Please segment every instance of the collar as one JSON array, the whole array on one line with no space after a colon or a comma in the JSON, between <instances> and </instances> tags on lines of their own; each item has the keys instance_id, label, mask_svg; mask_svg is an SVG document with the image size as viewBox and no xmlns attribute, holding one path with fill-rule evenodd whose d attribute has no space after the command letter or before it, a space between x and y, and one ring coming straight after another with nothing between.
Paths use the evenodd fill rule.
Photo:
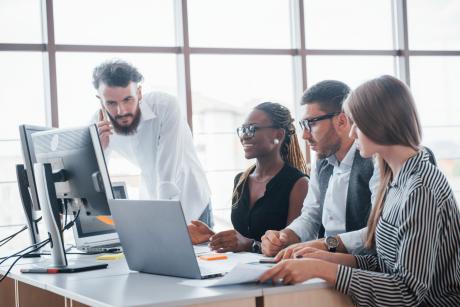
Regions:
<instances>
[{"instance_id":1,"label":"collar","mask_svg":"<svg viewBox=\"0 0 460 307\"><path fill-rule=\"evenodd\" d=\"M405 161L402 167L394 180L390 183L390 187L397 187L402 185L405 184L408 179L411 175L415 173L418 168L419 165L424 162L429 162L429 155L424 150L420 150L417 154Z\"/></svg>"},{"instance_id":2,"label":"collar","mask_svg":"<svg viewBox=\"0 0 460 307\"><path fill-rule=\"evenodd\" d=\"M156 118L156 114L155 113L150 107L150 106L143 102L143 100L142 99L139 103L139 108L141 113L141 117L140 122L145 121Z\"/></svg>"},{"instance_id":3,"label":"collar","mask_svg":"<svg viewBox=\"0 0 460 307\"><path fill-rule=\"evenodd\" d=\"M328 162L330 164L334 167L347 168L351 168L353 164L354 157L356 153L357 147L356 142L353 142L353 143L350 148L341 162L338 161L335 155L335 154L328 157L326 159Z\"/></svg>"}]
</instances>

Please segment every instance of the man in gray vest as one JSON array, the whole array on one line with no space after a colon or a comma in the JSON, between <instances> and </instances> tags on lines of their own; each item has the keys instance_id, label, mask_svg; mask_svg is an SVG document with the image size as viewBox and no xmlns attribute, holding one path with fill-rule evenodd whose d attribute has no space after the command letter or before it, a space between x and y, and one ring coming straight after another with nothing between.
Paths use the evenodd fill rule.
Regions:
<instances>
[{"instance_id":1,"label":"man in gray vest","mask_svg":"<svg viewBox=\"0 0 460 307\"><path fill-rule=\"evenodd\" d=\"M299 125L303 128L303 138L317 154L317 160L312 170L308 193L303 205L302 214L282 231L268 230L262 238L262 253L272 257L288 246L296 243L310 241L291 246L280 254L292 254L292 250L305 246L309 246L331 251L346 251L352 253L358 251L364 244L365 228L372 205L372 192L376 189L378 182L378 170L374 167L372 159L365 159L360 156L356 143L349 136L351 125L348 119L342 111L342 103L351 90L347 85L339 81L327 80L319 83L308 89L303 95L301 104L305 106L305 114Z\"/></svg>"}]
</instances>

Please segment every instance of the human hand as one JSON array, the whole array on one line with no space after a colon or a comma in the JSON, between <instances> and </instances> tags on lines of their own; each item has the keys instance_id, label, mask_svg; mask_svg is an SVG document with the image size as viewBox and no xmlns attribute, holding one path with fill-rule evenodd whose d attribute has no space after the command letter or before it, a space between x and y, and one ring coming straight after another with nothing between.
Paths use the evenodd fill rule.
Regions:
<instances>
[{"instance_id":1,"label":"human hand","mask_svg":"<svg viewBox=\"0 0 460 307\"><path fill-rule=\"evenodd\" d=\"M260 282L263 283L271 279L274 284L284 283L282 284L294 284L303 282L312 278L318 277L315 270L320 269L322 264L320 260L312 259L290 259L288 260L284 260L279 263L264 273L259 279Z\"/></svg>"},{"instance_id":2,"label":"human hand","mask_svg":"<svg viewBox=\"0 0 460 307\"><path fill-rule=\"evenodd\" d=\"M112 126L110 122L106 119L104 117L103 111L101 108L99 111L99 121L97 124L101 145L104 151L108 146L109 144L110 135L114 134L113 133L112 130Z\"/></svg>"},{"instance_id":3,"label":"human hand","mask_svg":"<svg viewBox=\"0 0 460 307\"><path fill-rule=\"evenodd\" d=\"M261 237L262 242L261 246L262 252L265 256L269 256L270 257L274 256L281 250L286 246L288 245L288 238L287 234L281 231L269 230Z\"/></svg>"},{"instance_id":4,"label":"human hand","mask_svg":"<svg viewBox=\"0 0 460 307\"><path fill-rule=\"evenodd\" d=\"M317 250L326 251L326 247L323 241L321 240L313 240L315 241L311 241L294 244L289 246L282 250L276 255L275 259L276 261L280 261L282 259L287 259L296 258L296 256L301 256L304 254L299 254L298 252L303 249L308 247Z\"/></svg>"},{"instance_id":5,"label":"human hand","mask_svg":"<svg viewBox=\"0 0 460 307\"><path fill-rule=\"evenodd\" d=\"M210 239L209 238L215 234L215 232L209 228L206 224L200 221L196 220L191 220L191 224L187 225L188 229L192 242L192 244L198 244L206 242Z\"/></svg>"},{"instance_id":6,"label":"human hand","mask_svg":"<svg viewBox=\"0 0 460 307\"><path fill-rule=\"evenodd\" d=\"M235 230L234 229L230 230L224 231L218 233L214 235L210 238L210 248L215 251L223 253L223 252L227 252L231 251L233 252L250 251L253 240L245 237Z\"/></svg>"}]
</instances>

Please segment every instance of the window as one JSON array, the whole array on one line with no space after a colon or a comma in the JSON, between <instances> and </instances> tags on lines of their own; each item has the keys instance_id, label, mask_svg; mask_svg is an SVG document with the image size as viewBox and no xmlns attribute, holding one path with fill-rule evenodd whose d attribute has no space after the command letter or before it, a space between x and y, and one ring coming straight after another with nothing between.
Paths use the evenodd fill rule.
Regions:
<instances>
[{"instance_id":1,"label":"window","mask_svg":"<svg viewBox=\"0 0 460 307\"><path fill-rule=\"evenodd\" d=\"M173 46L175 41L174 1L164 0L132 0L128 2L121 0L100 0L96 1L86 0L71 1L61 0L54 0L54 7L56 44L65 44L100 45L143 46Z\"/></svg>"},{"instance_id":2,"label":"window","mask_svg":"<svg viewBox=\"0 0 460 307\"><path fill-rule=\"evenodd\" d=\"M23 0L19 1L13 0L2 0L0 7L0 30L0 43L42 43L41 8L41 1L31 0Z\"/></svg>"},{"instance_id":3,"label":"window","mask_svg":"<svg viewBox=\"0 0 460 307\"><path fill-rule=\"evenodd\" d=\"M330 79L339 80L354 88L370 78L374 78L384 74L395 75L394 66L394 57L385 56L357 56L309 56L307 62L307 75L309 84L312 85L323 80Z\"/></svg>"},{"instance_id":4,"label":"window","mask_svg":"<svg viewBox=\"0 0 460 307\"><path fill-rule=\"evenodd\" d=\"M290 27L289 2L284 0L253 0L249 1L241 0L223 0L219 1L209 0L188 0L190 38L190 45L194 47L216 47L239 48L288 48L291 46L290 37Z\"/></svg>"},{"instance_id":5,"label":"window","mask_svg":"<svg viewBox=\"0 0 460 307\"><path fill-rule=\"evenodd\" d=\"M306 0L304 5L305 9L306 47L313 49L393 49L392 24L392 11L391 1L383 0L374 1L358 0L350 0L346 1L336 0Z\"/></svg>"},{"instance_id":6,"label":"window","mask_svg":"<svg viewBox=\"0 0 460 307\"><path fill-rule=\"evenodd\" d=\"M460 21L459 17L460 11L460 6L458 1L454 0L443 0L439 1L433 0L407 0L408 13L409 47L415 50L460 50Z\"/></svg>"}]
</instances>

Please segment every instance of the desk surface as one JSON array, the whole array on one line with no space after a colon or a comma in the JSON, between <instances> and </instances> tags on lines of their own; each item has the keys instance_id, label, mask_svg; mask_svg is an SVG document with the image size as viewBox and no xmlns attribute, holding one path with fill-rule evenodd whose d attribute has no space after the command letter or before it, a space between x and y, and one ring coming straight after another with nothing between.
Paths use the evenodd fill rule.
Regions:
<instances>
[{"instance_id":1,"label":"desk surface","mask_svg":"<svg viewBox=\"0 0 460 307\"><path fill-rule=\"evenodd\" d=\"M9 276L14 279L39 288L44 289L91 306L171 306L195 304L201 304L220 301L260 297L266 294L286 293L298 291L305 289L329 287L324 281L316 279L300 285L290 286L278 286L254 284L246 284L207 288L187 286L180 283L186 279L133 272L129 270L125 260L107 261L110 265L107 269L68 274L24 274L19 271L21 267L29 266L34 263L40 263L46 261L43 259L26 259L14 267ZM94 260L95 256L72 256L68 259ZM3 265L0 269L3 273L8 268Z\"/></svg>"}]
</instances>

